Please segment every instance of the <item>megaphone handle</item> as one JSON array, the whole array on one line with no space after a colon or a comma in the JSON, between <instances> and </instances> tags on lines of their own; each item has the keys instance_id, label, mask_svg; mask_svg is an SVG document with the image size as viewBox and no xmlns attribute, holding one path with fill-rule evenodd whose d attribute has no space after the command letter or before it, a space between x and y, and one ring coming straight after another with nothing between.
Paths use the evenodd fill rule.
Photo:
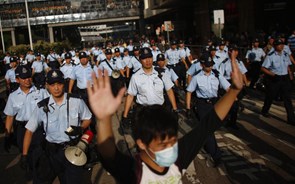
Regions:
<instances>
[{"instance_id":1,"label":"megaphone handle","mask_svg":"<svg viewBox=\"0 0 295 184\"><path fill-rule=\"evenodd\" d=\"M76 149L75 153L76 154L74 155L79 157L81 155L82 151L81 149Z\"/></svg>"}]
</instances>

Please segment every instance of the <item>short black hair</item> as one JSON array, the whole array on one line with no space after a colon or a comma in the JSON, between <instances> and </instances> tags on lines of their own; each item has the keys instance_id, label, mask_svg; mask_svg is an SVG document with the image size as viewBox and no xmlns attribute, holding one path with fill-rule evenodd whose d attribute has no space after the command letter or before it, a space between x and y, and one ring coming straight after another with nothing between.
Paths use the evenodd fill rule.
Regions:
<instances>
[{"instance_id":1,"label":"short black hair","mask_svg":"<svg viewBox=\"0 0 295 184\"><path fill-rule=\"evenodd\" d=\"M154 105L150 106L147 106L142 108L136 113L134 125L133 129L134 135L135 140L140 139L144 144L149 145L153 139L158 138L162 139L163 140L168 136L169 138L175 136L177 136L178 130L178 121L176 116L170 111L169 111L162 106L160 105Z\"/></svg>"}]
</instances>

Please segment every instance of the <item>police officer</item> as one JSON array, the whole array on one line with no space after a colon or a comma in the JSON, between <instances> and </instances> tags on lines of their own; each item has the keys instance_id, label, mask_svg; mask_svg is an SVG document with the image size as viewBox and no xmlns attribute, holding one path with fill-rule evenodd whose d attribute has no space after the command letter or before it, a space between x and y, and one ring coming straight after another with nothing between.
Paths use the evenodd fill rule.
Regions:
<instances>
[{"instance_id":1,"label":"police officer","mask_svg":"<svg viewBox=\"0 0 295 184\"><path fill-rule=\"evenodd\" d=\"M179 43L179 48L178 48L180 52L180 57L185 59L185 63L186 62L188 66L191 66L193 58L192 59L191 50L187 47L186 47L184 42L183 40L179 40L178 45Z\"/></svg>"},{"instance_id":2,"label":"police officer","mask_svg":"<svg viewBox=\"0 0 295 184\"><path fill-rule=\"evenodd\" d=\"M175 73L173 69L170 69L166 67L167 61L166 63L165 55L161 53L159 54L158 54L156 58L157 64L158 65L154 68L157 70L158 68L163 69L159 71L161 71L171 79L171 81L176 85L174 86L178 86L178 77L176 73Z\"/></svg>"},{"instance_id":3,"label":"police officer","mask_svg":"<svg viewBox=\"0 0 295 184\"><path fill-rule=\"evenodd\" d=\"M263 107L261 112L264 117L269 117L269 110L271 106L273 100L280 91L283 98L287 114L287 119L289 124L295 125L295 119L293 107L291 100L290 94L291 90L291 84L290 80L293 80L293 75L290 69L291 62L288 53L283 51L284 47L284 43L278 38L274 43L275 51L269 53L266 57L262 65L262 71L266 76L266 94Z\"/></svg>"},{"instance_id":4,"label":"police officer","mask_svg":"<svg viewBox=\"0 0 295 184\"><path fill-rule=\"evenodd\" d=\"M65 92L68 92L70 79L73 69L75 66L75 65L72 61L72 55L70 53L66 53L65 55L64 53L65 62L61 67L60 69L62 72L64 76L65 82Z\"/></svg>"},{"instance_id":5,"label":"police officer","mask_svg":"<svg viewBox=\"0 0 295 184\"><path fill-rule=\"evenodd\" d=\"M47 88L51 94L50 97L45 99L38 103L38 105L28 122L26 126L26 131L24 141L24 145L22 153L22 160L26 158L32 137L32 136L36 129L42 125L45 133L45 153L48 160L38 160L45 157L34 158L40 165L35 165L33 182L36 183L46 183L44 182L52 183L56 176L58 176L60 183L82 183L83 167L74 165L72 164L66 159L64 149L69 145L76 144L74 140L80 136L86 128L87 129L90 123L91 113L82 99L73 97L64 92L64 78L63 73L59 70L50 70L47 75L46 82ZM38 173L39 169L44 170L48 169L52 170L51 174L46 175L46 178L41 178ZM47 162L49 165L41 165ZM73 131L66 131L70 128ZM34 156L38 154L35 152ZM44 175L45 173L40 173Z\"/></svg>"},{"instance_id":6,"label":"police officer","mask_svg":"<svg viewBox=\"0 0 295 184\"><path fill-rule=\"evenodd\" d=\"M225 41L221 41L218 48L216 52L216 56L220 57L223 62L227 57L228 59L228 53L225 49Z\"/></svg>"},{"instance_id":7,"label":"police officer","mask_svg":"<svg viewBox=\"0 0 295 184\"><path fill-rule=\"evenodd\" d=\"M229 57L227 58L221 63L219 72L223 77L231 83L231 73L232 71L231 60L235 60L237 63L240 70L242 74L244 86L247 84L246 74L247 70L243 62L238 60L237 58L238 54L238 47L235 45L230 45L229 48L228 53ZM240 105L239 102L242 98L244 94L243 90L238 96L237 100L233 104L229 114L230 114L229 120L226 125L228 127L235 129L239 129L236 123L237 119L238 112L239 106Z\"/></svg>"},{"instance_id":8,"label":"police officer","mask_svg":"<svg viewBox=\"0 0 295 184\"><path fill-rule=\"evenodd\" d=\"M48 96L47 90L42 89L38 90L35 86L32 85L32 75L29 66L26 65L22 66L18 66L16 70L15 69L16 80L19 84L19 88L15 91L10 94L4 111L6 115L5 128L5 138L4 147L7 152L11 147L13 135L13 130L16 138L17 145L21 153L23 146L23 140L25 132L25 126L32 114L34 109L37 107L37 103ZM34 135L31 148L29 151L29 155L28 160L29 164L29 168L25 168L27 169L32 170L32 159L31 154L34 148L41 143L42 131L38 130Z\"/></svg>"},{"instance_id":9,"label":"police officer","mask_svg":"<svg viewBox=\"0 0 295 184\"><path fill-rule=\"evenodd\" d=\"M47 61L48 66L52 69L59 69L60 65L59 61L57 61L61 58L60 57L59 55L55 53L53 49L50 49L50 53L48 54L46 59Z\"/></svg>"},{"instance_id":10,"label":"police officer","mask_svg":"<svg viewBox=\"0 0 295 184\"><path fill-rule=\"evenodd\" d=\"M216 47L213 45L209 47L208 50L209 53L211 58L212 58L214 62L213 69L219 70L220 65L222 62L222 58L220 58L220 57L216 55Z\"/></svg>"},{"instance_id":11,"label":"police officer","mask_svg":"<svg viewBox=\"0 0 295 184\"><path fill-rule=\"evenodd\" d=\"M19 86L19 85L16 80L15 73L15 71L17 67L17 58L15 57L10 57L10 67L12 67L8 70L7 71L5 75L6 85L7 90L7 94L9 94L16 90Z\"/></svg>"},{"instance_id":12,"label":"police officer","mask_svg":"<svg viewBox=\"0 0 295 184\"><path fill-rule=\"evenodd\" d=\"M186 73L187 75L187 85L189 85L189 82L190 84L192 78L198 71L202 69L202 67L199 61L200 60L196 60L190 67L187 71Z\"/></svg>"},{"instance_id":13,"label":"police officer","mask_svg":"<svg viewBox=\"0 0 295 184\"><path fill-rule=\"evenodd\" d=\"M35 59L35 55L34 55L32 50L28 50L27 54L26 55L25 60L26 60L28 65L31 67L32 64Z\"/></svg>"},{"instance_id":14,"label":"police officer","mask_svg":"<svg viewBox=\"0 0 295 184\"><path fill-rule=\"evenodd\" d=\"M49 70L49 68L45 61L43 60L41 60L41 53L37 52L35 56L36 58L36 59L33 63L31 67L32 69L32 73L34 85L39 89L42 88L44 88L45 84L45 78L46 74Z\"/></svg>"},{"instance_id":15,"label":"police officer","mask_svg":"<svg viewBox=\"0 0 295 184\"><path fill-rule=\"evenodd\" d=\"M152 54L150 48L142 48L140 51L140 59L142 66L142 68L134 74L131 78L130 83L128 89L128 95L126 100L125 105L124 111L122 119L123 127L129 127L126 120L133 101L134 97L136 97L136 108L140 108L142 106L155 105L153 104L164 105L164 90L165 90L172 106L173 110L176 111L177 107L173 90L172 91L173 84L171 80L165 75L159 76L159 73L154 69L153 64Z\"/></svg>"},{"instance_id":16,"label":"police officer","mask_svg":"<svg viewBox=\"0 0 295 184\"><path fill-rule=\"evenodd\" d=\"M139 58L139 48L138 46L134 46L133 49L133 55L130 59L129 64L128 62L126 74L127 80L129 80L132 74L133 74L140 70L142 66L140 61ZM132 68L132 72L130 71Z\"/></svg>"},{"instance_id":17,"label":"police officer","mask_svg":"<svg viewBox=\"0 0 295 184\"><path fill-rule=\"evenodd\" d=\"M118 65L119 62L123 62L120 56L120 53L119 48L115 48L115 54L116 56L112 58L112 53L111 49L106 49L105 55L106 53L106 59L101 62L98 68L103 71L106 70L108 71L108 75L111 76L111 82L112 90L115 96L116 96L118 92L123 86L123 79L120 73L120 71Z\"/></svg>"},{"instance_id":18,"label":"police officer","mask_svg":"<svg viewBox=\"0 0 295 184\"><path fill-rule=\"evenodd\" d=\"M212 109L214 105L217 101L219 96L218 91L220 87L227 91L230 87L230 83L221 75L220 76L217 70L213 69L214 61L210 56L205 54L200 59L201 64L202 66L202 70L199 70L196 75L193 76L192 80L187 88L186 101L186 105L188 116L190 116L191 106L191 99L192 93L196 93L197 100L195 105L197 106L197 118L201 119ZM206 151L210 154L214 162L214 166L217 166L220 162L221 156L221 152L217 145L217 143L214 134L211 134L207 139L204 147Z\"/></svg>"},{"instance_id":19,"label":"police officer","mask_svg":"<svg viewBox=\"0 0 295 184\"><path fill-rule=\"evenodd\" d=\"M27 66L18 66L15 72L16 80L19 84L19 88L15 91L10 94L5 108L4 113L7 115L5 124L6 132L8 135L12 133L12 124L14 117L16 121L17 128L23 128L28 120L32 112L36 106L38 102L48 96L47 91L43 89L39 90L34 86L32 84L32 76L30 68ZM22 139L25 131L22 132L17 129L18 133L17 139L18 147L22 150Z\"/></svg>"},{"instance_id":20,"label":"police officer","mask_svg":"<svg viewBox=\"0 0 295 184\"><path fill-rule=\"evenodd\" d=\"M259 77L260 72L261 68L261 64L266 54L265 53L262 48L259 48L259 41L257 38L253 40L253 44L252 49L247 52L246 55L247 63L251 64L250 65L251 70L249 71L251 74L251 78L252 76L251 82L249 86L249 87L253 89Z\"/></svg>"},{"instance_id":21,"label":"police officer","mask_svg":"<svg viewBox=\"0 0 295 184\"><path fill-rule=\"evenodd\" d=\"M122 62L121 63L117 63L117 67L119 68L121 74L125 79L126 77L127 65L128 65L131 58L130 59L129 53L127 48L125 48L123 54ZM127 84L126 84L127 86L129 85Z\"/></svg>"},{"instance_id":22,"label":"police officer","mask_svg":"<svg viewBox=\"0 0 295 184\"><path fill-rule=\"evenodd\" d=\"M158 54L162 53L161 52L158 48L155 43L152 43L151 46L151 48L153 56L153 62L156 67L157 64L157 58Z\"/></svg>"},{"instance_id":23,"label":"police officer","mask_svg":"<svg viewBox=\"0 0 295 184\"><path fill-rule=\"evenodd\" d=\"M93 72L96 72L97 74L97 66L93 65L89 62L87 54L84 52L80 52L79 55L80 64L73 68L73 70L70 78L71 78L69 85L69 89L68 92L71 93L77 93L82 96L82 97L85 101L86 105L87 103L87 90L86 92L87 85L87 81L91 81L92 80L91 76ZM77 91L72 91L74 85L75 79L77 82Z\"/></svg>"},{"instance_id":24,"label":"police officer","mask_svg":"<svg viewBox=\"0 0 295 184\"><path fill-rule=\"evenodd\" d=\"M168 62L167 66L168 68L172 68L179 77L179 85L183 87L183 90L186 85L186 71L188 68L188 66L186 62L185 61L184 55L181 55L181 53L177 48L177 43L174 39L172 42L171 40L171 48L166 51L165 54L165 58L167 58Z\"/></svg>"},{"instance_id":25,"label":"police officer","mask_svg":"<svg viewBox=\"0 0 295 184\"><path fill-rule=\"evenodd\" d=\"M80 55L80 53L78 49L76 49L74 53L76 54L72 55L74 57L72 59L74 64L77 65L81 64L80 63L79 53ZM85 55L87 55L86 52Z\"/></svg>"},{"instance_id":26,"label":"police officer","mask_svg":"<svg viewBox=\"0 0 295 184\"><path fill-rule=\"evenodd\" d=\"M6 52L6 56L4 57L3 61L5 65L5 72L10 69L10 60L11 56L9 52Z\"/></svg>"},{"instance_id":27,"label":"police officer","mask_svg":"<svg viewBox=\"0 0 295 184\"><path fill-rule=\"evenodd\" d=\"M100 62L106 59L105 50L106 52L106 47L104 44L101 49L101 51L96 60L96 64L97 66L101 63Z\"/></svg>"}]
</instances>

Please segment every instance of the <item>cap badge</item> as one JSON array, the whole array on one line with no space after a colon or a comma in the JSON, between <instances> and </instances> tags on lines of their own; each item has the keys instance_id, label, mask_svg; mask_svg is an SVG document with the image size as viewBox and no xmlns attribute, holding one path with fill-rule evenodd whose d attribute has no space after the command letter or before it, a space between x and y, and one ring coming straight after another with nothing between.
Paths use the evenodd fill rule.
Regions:
<instances>
[{"instance_id":1,"label":"cap badge","mask_svg":"<svg viewBox=\"0 0 295 184\"><path fill-rule=\"evenodd\" d=\"M58 75L55 71L53 72L51 77L54 78L58 77Z\"/></svg>"},{"instance_id":2,"label":"cap badge","mask_svg":"<svg viewBox=\"0 0 295 184\"><path fill-rule=\"evenodd\" d=\"M22 73L27 73L28 72L26 68L22 68Z\"/></svg>"}]
</instances>

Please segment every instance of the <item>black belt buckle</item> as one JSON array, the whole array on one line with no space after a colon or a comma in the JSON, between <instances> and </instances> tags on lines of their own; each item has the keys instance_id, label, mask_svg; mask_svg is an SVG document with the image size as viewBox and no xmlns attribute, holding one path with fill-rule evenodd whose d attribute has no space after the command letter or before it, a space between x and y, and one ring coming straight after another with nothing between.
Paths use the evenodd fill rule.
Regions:
<instances>
[{"instance_id":1,"label":"black belt buckle","mask_svg":"<svg viewBox=\"0 0 295 184\"><path fill-rule=\"evenodd\" d=\"M210 103L211 104L212 103L211 99L206 99L206 103Z\"/></svg>"}]
</instances>

